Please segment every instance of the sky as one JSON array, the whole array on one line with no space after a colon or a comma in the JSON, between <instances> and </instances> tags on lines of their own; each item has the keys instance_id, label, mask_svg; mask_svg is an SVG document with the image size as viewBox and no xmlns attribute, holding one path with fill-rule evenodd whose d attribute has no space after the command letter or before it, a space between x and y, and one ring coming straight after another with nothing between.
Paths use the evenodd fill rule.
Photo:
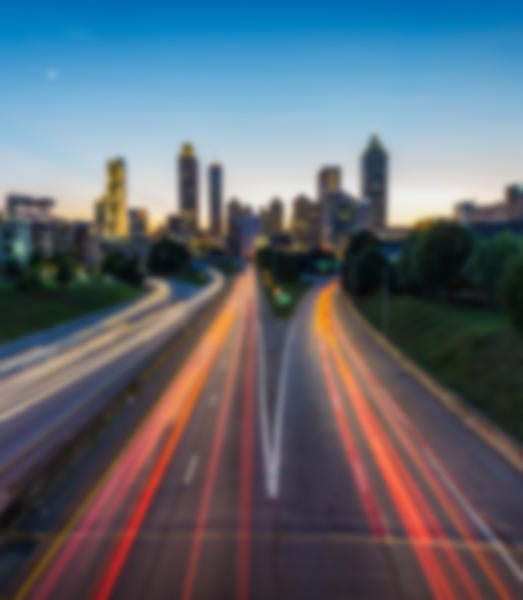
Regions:
<instances>
[{"instance_id":1,"label":"sky","mask_svg":"<svg viewBox=\"0 0 523 600\"><path fill-rule=\"evenodd\" d=\"M225 193L260 207L276 194L289 203L298 193L316 194L316 171L324 164L341 165L345 190L359 194L359 158L370 135L377 132L390 154L390 219L393 224L408 224L424 216L450 214L456 201L470 197L486 203L501 198L505 184L523 180L523 2L515 0L394 1L390 0L298 2L272 1L99 1L95 2L0 0L0 196L13 191L56 197L58 214L73 217L91 216L93 200L103 192L105 160L122 155L128 162L129 205L147 207L156 221L176 211L175 158L183 141L192 141L200 160L201 206L206 206L205 166L216 160L225 166Z\"/></svg>"}]
</instances>

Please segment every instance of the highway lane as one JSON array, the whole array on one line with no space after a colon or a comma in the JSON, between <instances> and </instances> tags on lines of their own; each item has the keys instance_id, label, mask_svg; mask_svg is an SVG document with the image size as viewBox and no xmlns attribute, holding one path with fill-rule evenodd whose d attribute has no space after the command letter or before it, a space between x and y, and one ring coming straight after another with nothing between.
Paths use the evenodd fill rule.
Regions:
<instances>
[{"instance_id":1,"label":"highway lane","mask_svg":"<svg viewBox=\"0 0 523 600\"><path fill-rule=\"evenodd\" d=\"M200 309L205 303L223 284L222 276L216 276L213 283L195 297L159 308L137 319L136 306L125 312L125 318L112 317L112 325L97 336L89 337L84 341L30 369L22 370L0 379L0 489L3 503L9 501L12 488L18 485L31 473L31 469L54 451L62 439L67 439L103 409L109 399L174 335L190 321L191 315Z\"/></svg>"},{"instance_id":2,"label":"highway lane","mask_svg":"<svg viewBox=\"0 0 523 600\"><path fill-rule=\"evenodd\" d=\"M119 325L144 317L150 312L168 304L173 301L173 288L168 282L154 278L149 278L146 282L148 291L145 297L122 306L115 307L68 322L59 325L50 329L39 332L0 346L0 378L22 370L33 367L85 342L89 339L107 332Z\"/></svg>"},{"instance_id":3,"label":"highway lane","mask_svg":"<svg viewBox=\"0 0 523 600\"><path fill-rule=\"evenodd\" d=\"M257 293L251 270L238 279L231 296L156 406L81 505L21 581L17 597L162 598L521 598L522 479L481 441L477 439L395 366L351 320L334 285L309 292L284 334L262 307L263 299ZM277 330L283 340L278 367L263 353L274 346L266 336Z\"/></svg>"}]
</instances>

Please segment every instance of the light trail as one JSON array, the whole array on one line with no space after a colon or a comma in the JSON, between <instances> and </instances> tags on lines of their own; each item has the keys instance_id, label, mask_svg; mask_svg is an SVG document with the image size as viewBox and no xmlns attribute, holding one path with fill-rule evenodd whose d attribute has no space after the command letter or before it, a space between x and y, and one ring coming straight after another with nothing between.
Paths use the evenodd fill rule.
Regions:
<instances>
[{"instance_id":1,"label":"light trail","mask_svg":"<svg viewBox=\"0 0 523 600\"><path fill-rule=\"evenodd\" d=\"M340 343L343 350L351 362L357 369L364 384L370 391L375 401L379 406L380 415L385 419L394 432L398 440L418 469L421 475L436 497L440 505L463 539L471 543L471 552L499 598L511 599L511 594L501 579L490 559L481 549L476 547L473 533L467 522L460 516L459 512L450 495L441 482L430 470L426 458L427 445L421 433L400 406L392 394L383 387L371 370L367 366L349 340L331 302L330 310L333 323L333 330ZM424 449L424 453L420 453L420 448ZM405 432L406 427L410 435Z\"/></svg>"},{"instance_id":2,"label":"light trail","mask_svg":"<svg viewBox=\"0 0 523 600\"><path fill-rule=\"evenodd\" d=\"M222 452L227 423L230 412L237 380L245 327L245 315L241 315L240 330L236 339L232 359L228 366L226 380L219 406L218 416L211 447L209 461L205 472L203 489L197 513L196 522L189 554L181 596L182 600L190 600L193 595L201 549L217 474L220 459Z\"/></svg>"},{"instance_id":3,"label":"light trail","mask_svg":"<svg viewBox=\"0 0 523 600\"><path fill-rule=\"evenodd\" d=\"M317 308L317 330L331 353L356 413L359 423L363 430L377 465L408 535L414 538L426 538L431 536L428 528L405 484L408 481L408 489L413 489L414 485L382 430L367 410L361 392L355 385L338 353L335 352L336 348L328 318L329 287L319 293ZM414 551L434 597L440 600L451 600L457 597L450 585L432 548L415 546Z\"/></svg>"},{"instance_id":4,"label":"light trail","mask_svg":"<svg viewBox=\"0 0 523 600\"><path fill-rule=\"evenodd\" d=\"M211 327L160 400L135 433L50 547L17 592L15 599L25 598L34 589L38 598L48 597L72 560L82 554L81 560L77 560L77 564L85 564L86 556L81 546L83 537L101 517L109 521L119 510L131 485L135 482L141 469L145 465L158 441L168 429L172 431L135 509L128 522L127 535L120 540L110 565L110 570L99 589L100 594L110 592L135 538L139 524L143 518L161 478L169 458L173 454L209 371L233 324L235 316L235 303L231 298L216 317Z\"/></svg>"}]
</instances>

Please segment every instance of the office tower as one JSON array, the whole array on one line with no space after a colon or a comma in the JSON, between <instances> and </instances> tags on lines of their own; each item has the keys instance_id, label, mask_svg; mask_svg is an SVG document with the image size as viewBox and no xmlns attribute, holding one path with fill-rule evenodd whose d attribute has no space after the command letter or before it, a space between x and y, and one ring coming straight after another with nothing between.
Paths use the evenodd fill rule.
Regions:
<instances>
[{"instance_id":1,"label":"office tower","mask_svg":"<svg viewBox=\"0 0 523 600\"><path fill-rule=\"evenodd\" d=\"M316 202L304 195L300 195L293 201L292 232L293 243L297 250L308 250L319 247L321 242L322 214L320 203Z\"/></svg>"},{"instance_id":2,"label":"office tower","mask_svg":"<svg viewBox=\"0 0 523 600\"><path fill-rule=\"evenodd\" d=\"M127 236L128 232L128 220L126 190L126 168L125 161L121 158L115 158L107 162L106 169L106 193L95 203L95 219L97 231L100 236L106 239L113 239Z\"/></svg>"},{"instance_id":3,"label":"office tower","mask_svg":"<svg viewBox=\"0 0 523 600\"><path fill-rule=\"evenodd\" d=\"M268 207L261 210L261 225L263 234L271 238L271 237L282 233L284 228L284 206L282 201L278 198L273 198Z\"/></svg>"},{"instance_id":4,"label":"office tower","mask_svg":"<svg viewBox=\"0 0 523 600\"><path fill-rule=\"evenodd\" d=\"M178 159L178 173L179 207L185 233L190 236L196 233L198 229L199 194L198 181L198 163L193 146L189 143L185 143L182 147Z\"/></svg>"},{"instance_id":5,"label":"office tower","mask_svg":"<svg viewBox=\"0 0 523 600\"><path fill-rule=\"evenodd\" d=\"M129 210L129 219L130 235L133 239L146 237L148 232L149 215L147 210L143 208L133 208Z\"/></svg>"},{"instance_id":6,"label":"office tower","mask_svg":"<svg viewBox=\"0 0 523 600\"><path fill-rule=\"evenodd\" d=\"M362 156L361 163L361 178L362 196L370 203L370 220L369 225L371 229L378 230L386 227L387 221L388 181L388 156L385 149L376 135L373 135L370 140Z\"/></svg>"},{"instance_id":7,"label":"office tower","mask_svg":"<svg viewBox=\"0 0 523 600\"><path fill-rule=\"evenodd\" d=\"M328 224L330 220L329 207L326 199L329 194L335 194L341 190L341 167L331 165L320 168L317 177L317 197L320 204L321 216L322 223L321 228L321 239L324 244L328 244L329 233L328 230Z\"/></svg>"},{"instance_id":8,"label":"office tower","mask_svg":"<svg viewBox=\"0 0 523 600\"><path fill-rule=\"evenodd\" d=\"M208 174L209 196L210 226L210 230L213 235L219 237L222 233L222 215L223 193L223 170L220 164L214 163L209 166Z\"/></svg>"},{"instance_id":9,"label":"office tower","mask_svg":"<svg viewBox=\"0 0 523 600\"><path fill-rule=\"evenodd\" d=\"M509 221L514 221L523 220L523 184L513 184L506 187L505 194L505 200Z\"/></svg>"}]
</instances>

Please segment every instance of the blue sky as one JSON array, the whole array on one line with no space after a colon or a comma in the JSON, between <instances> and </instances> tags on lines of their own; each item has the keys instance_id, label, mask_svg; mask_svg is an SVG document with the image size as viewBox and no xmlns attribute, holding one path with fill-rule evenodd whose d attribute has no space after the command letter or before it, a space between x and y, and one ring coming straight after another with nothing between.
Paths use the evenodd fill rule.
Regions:
<instances>
[{"instance_id":1,"label":"blue sky","mask_svg":"<svg viewBox=\"0 0 523 600\"><path fill-rule=\"evenodd\" d=\"M129 162L129 204L148 207L157 220L176 209L174 158L182 141L192 140L203 165L219 159L226 168L226 192L259 206L276 193L288 201L299 192L314 193L316 169L327 162L343 166L345 188L359 192L359 155L370 133L377 132L391 152L391 216L394 223L407 223L426 214L447 214L456 200L471 196L488 202L499 197L506 182L523 180L523 3L504 0L486 3L476 1L358 2L326 0L322 2L88 2L2 2L0 24L0 195L12 190L55 195L62 215L89 215L93 200L103 189L103 162L112 155L123 155Z\"/></svg>"}]
</instances>

